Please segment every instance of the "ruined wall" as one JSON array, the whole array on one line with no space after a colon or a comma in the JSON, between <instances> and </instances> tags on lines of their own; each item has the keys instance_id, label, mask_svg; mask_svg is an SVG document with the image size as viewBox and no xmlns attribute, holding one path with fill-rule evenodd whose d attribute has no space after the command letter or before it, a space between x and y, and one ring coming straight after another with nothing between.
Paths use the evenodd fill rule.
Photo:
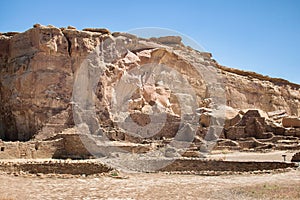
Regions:
<instances>
[{"instance_id":1,"label":"ruined wall","mask_svg":"<svg viewBox=\"0 0 300 200\"><path fill-rule=\"evenodd\" d=\"M23 161L14 162L0 161L0 171L8 173L18 173L21 171L26 173L39 174L37 173L50 174L70 174L75 175L84 174L86 175L97 174L114 170L101 162L91 161L86 161L58 160L53 160L51 161L35 161L21 162ZM177 159L169 165L161 169L156 170L158 171L181 172L190 172L188 171L197 172L205 171L226 172L241 172L262 171L273 170L289 168L293 168L297 167L297 163L271 162L245 162L223 161L208 160L190 159ZM157 160L153 160L153 162L158 162Z\"/></svg>"},{"instance_id":2,"label":"ruined wall","mask_svg":"<svg viewBox=\"0 0 300 200\"><path fill-rule=\"evenodd\" d=\"M47 158L57 157L62 155L64 152L64 143L63 139L58 139L56 140L48 141L16 142L6 142L0 141L0 159L18 159L22 158L26 159Z\"/></svg>"},{"instance_id":3,"label":"ruined wall","mask_svg":"<svg viewBox=\"0 0 300 200\"><path fill-rule=\"evenodd\" d=\"M7 173L18 173L21 171L27 173L38 174L36 173L51 174L66 174L79 175L86 174L84 175L98 174L111 171L112 169L104 164L99 162L91 161L65 161L61 160L59 161L40 161L18 162L10 162L0 161L0 171L3 171Z\"/></svg>"},{"instance_id":4,"label":"ruined wall","mask_svg":"<svg viewBox=\"0 0 300 200\"><path fill-rule=\"evenodd\" d=\"M58 134L54 137L41 141L36 141L18 142L20 141L12 142L8 142L0 141L0 159L37 159L44 158L67 159L83 159L94 158L93 151L93 146L95 154L99 150L94 141L83 134L77 133L72 129L68 129L62 134ZM85 145L89 146L89 151L85 146Z\"/></svg>"},{"instance_id":5,"label":"ruined wall","mask_svg":"<svg viewBox=\"0 0 300 200\"><path fill-rule=\"evenodd\" d=\"M290 167L293 168L298 166L294 163L274 162L249 162L231 161L197 160L182 159L178 159L173 162L169 165L159 171L222 171L241 172L258 171L269 170L282 169Z\"/></svg>"}]
</instances>

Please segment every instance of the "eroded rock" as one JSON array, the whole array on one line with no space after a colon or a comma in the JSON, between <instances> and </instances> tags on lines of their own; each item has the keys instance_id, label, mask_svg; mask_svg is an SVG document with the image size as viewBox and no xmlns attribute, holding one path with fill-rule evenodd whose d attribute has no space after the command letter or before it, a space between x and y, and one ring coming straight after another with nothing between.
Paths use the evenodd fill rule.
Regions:
<instances>
[{"instance_id":1,"label":"eroded rock","mask_svg":"<svg viewBox=\"0 0 300 200\"><path fill-rule=\"evenodd\" d=\"M300 162L300 152L298 152L294 154L291 161L294 162Z\"/></svg>"},{"instance_id":2,"label":"eroded rock","mask_svg":"<svg viewBox=\"0 0 300 200\"><path fill-rule=\"evenodd\" d=\"M0 35L0 140L29 140L36 136L36 140L44 140L79 123L89 124L89 131L96 135L102 131L110 139L139 143L144 141L145 137L150 140L168 139L177 136L181 140L197 141L200 145L206 140L214 143L220 137L213 132L225 124L222 137L227 141L219 144L244 148L267 145L266 141L278 136L289 137L296 141L299 134L300 121L298 117L286 117L300 115L300 86L283 80L269 78L255 73L232 69L221 66L213 59L210 53L196 51L183 45L180 37L169 36L160 38L142 39L127 33L111 33L106 29L88 28L81 31L72 26L62 29L51 26L34 25L34 27L23 33ZM151 123L155 123L154 134L145 135L143 131ZM111 50L103 54L103 59L92 59L101 54L101 47ZM177 134L182 128L192 125L198 128L186 128L186 133ZM187 121L184 117L194 114L199 117ZM227 108L216 113L223 101ZM166 114L166 119L155 118L160 114ZM157 82L156 78L163 75L167 78ZM213 87L206 83L210 80L215 81ZM113 104L118 100L118 105L114 109ZM128 127L134 127L133 135ZM278 121L282 119L283 128ZM129 91L131 95L122 94ZM74 88L74 82L79 84ZM261 112L268 112L268 116ZM247 137L250 142L244 141ZM213 88L214 92L209 91Z\"/></svg>"},{"instance_id":3,"label":"eroded rock","mask_svg":"<svg viewBox=\"0 0 300 200\"><path fill-rule=\"evenodd\" d=\"M284 117L282 120L282 125L285 127L289 127L300 128L300 118L296 117Z\"/></svg>"}]
</instances>

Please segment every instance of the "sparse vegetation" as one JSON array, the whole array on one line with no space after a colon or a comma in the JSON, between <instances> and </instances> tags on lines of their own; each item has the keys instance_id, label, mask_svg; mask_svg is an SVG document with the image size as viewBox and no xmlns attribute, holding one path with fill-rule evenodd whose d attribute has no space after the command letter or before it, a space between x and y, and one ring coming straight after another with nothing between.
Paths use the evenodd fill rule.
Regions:
<instances>
[{"instance_id":1,"label":"sparse vegetation","mask_svg":"<svg viewBox=\"0 0 300 200\"><path fill-rule=\"evenodd\" d=\"M119 175L119 173L117 171L113 170L110 174L110 176L114 177L118 177Z\"/></svg>"},{"instance_id":2,"label":"sparse vegetation","mask_svg":"<svg viewBox=\"0 0 300 200\"><path fill-rule=\"evenodd\" d=\"M291 184L287 182L288 183L282 184L267 183L263 184L246 186L246 187L237 188L233 189L233 193L238 194L240 194L246 197L257 199L282 199L296 200L300 199L300 189L299 191L300 184Z\"/></svg>"}]
</instances>

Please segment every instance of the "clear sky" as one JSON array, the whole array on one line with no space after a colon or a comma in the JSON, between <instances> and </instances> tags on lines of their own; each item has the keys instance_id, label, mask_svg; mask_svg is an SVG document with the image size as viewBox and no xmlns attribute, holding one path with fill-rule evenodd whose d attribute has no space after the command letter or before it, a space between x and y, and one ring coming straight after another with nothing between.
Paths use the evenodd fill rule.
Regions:
<instances>
[{"instance_id":1,"label":"clear sky","mask_svg":"<svg viewBox=\"0 0 300 200\"><path fill-rule=\"evenodd\" d=\"M172 29L189 36L199 43L207 51L212 52L214 58L221 64L231 67L253 71L274 77L281 77L300 84L300 0L181 0L153 0L149 1L135 0L104 0L84 1L52 0L48 1L36 0L7 0L1 2L0 13L0 32L17 31L24 31L31 28L33 24L38 23L45 25L51 24L58 27L65 27L71 24L79 29L87 27L105 27L113 31L127 31L135 28L150 27L158 27Z\"/></svg>"}]
</instances>

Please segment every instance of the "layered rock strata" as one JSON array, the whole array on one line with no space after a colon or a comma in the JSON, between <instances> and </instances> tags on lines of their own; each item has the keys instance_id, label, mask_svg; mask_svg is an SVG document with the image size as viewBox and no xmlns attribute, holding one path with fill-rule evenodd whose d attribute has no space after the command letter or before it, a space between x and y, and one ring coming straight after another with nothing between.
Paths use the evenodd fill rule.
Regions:
<instances>
[{"instance_id":1,"label":"layered rock strata","mask_svg":"<svg viewBox=\"0 0 300 200\"><path fill-rule=\"evenodd\" d=\"M36 25L23 33L8 33L0 35L0 140L9 141L48 140L76 125L84 123L88 125L88 131L97 136L104 136L111 140L139 143L168 143L169 139L176 137L178 141L188 141L194 143L194 149L201 149L206 141L218 141L218 146L240 149L261 147L268 148L287 146L295 149L299 148L300 86L281 79L271 78L254 73L223 67L215 61L210 53L198 51L184 45L178 36L145 39L126 33L111 33L108 29L87 28L80 31L73 27L64 28ZM221 129L218 134L210 134L212 130Z\"/></svg>"}]
</instances>

